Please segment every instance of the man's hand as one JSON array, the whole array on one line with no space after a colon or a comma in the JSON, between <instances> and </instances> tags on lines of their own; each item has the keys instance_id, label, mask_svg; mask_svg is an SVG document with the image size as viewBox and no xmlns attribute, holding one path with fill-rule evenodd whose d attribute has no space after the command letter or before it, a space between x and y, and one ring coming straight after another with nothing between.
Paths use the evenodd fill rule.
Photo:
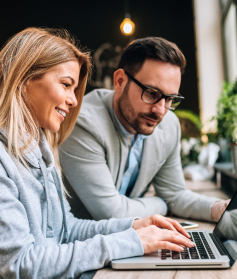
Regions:
<instances>
[{"instance_id":1,"label":"man's hand","mask_svg":"<svg viewBox=\"0 0 237 279\"><path fill-rule=\"evenodd\" d=\"M164 228L171 231L176 232L178 231L186 237L190 238L189 234L186 231L178 222L169 218L167 218L157 214L155 214L153 215L139 220L135 220L133 223L133 229L137 230L141 228L153 225L159 228Z\"/></svg>"},{"instance_id":2,"label":"man's hand","mask_svg":"<svg viewBox=\"0 0 237 279\"><path fill-rule=\"evenodd\" d=\"M211 212L211 217L213 221L218 222L223 213L228 205L230 201L230 199L228 200L223 200L217 201L212 205Z\"/></svg>"}]
</instances>

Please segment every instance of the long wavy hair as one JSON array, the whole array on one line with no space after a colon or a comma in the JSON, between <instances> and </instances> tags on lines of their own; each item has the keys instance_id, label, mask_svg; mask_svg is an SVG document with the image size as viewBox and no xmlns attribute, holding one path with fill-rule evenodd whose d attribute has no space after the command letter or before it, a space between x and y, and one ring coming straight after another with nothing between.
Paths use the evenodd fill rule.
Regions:
<instances>
[{"instance_id":1,"label":"long wavy hair","mask_svg":"<svg viewBox=\"0 0 237 279\"><path fill-rule=\"evenodd\" d=\"M8 140L8 153L12 153L26 165L23 155L34 139L39 144L39 127L34 118L33 113L27 101L27 93L23 91L24 84L27 80L39 78L45 74L51 68L62 63L73 60L78 61L80 67L79 84L75 92L78 103L77 107L71 108L65 119L62 123L58 132L54 133L48 130L43 129L45 135L48 141L54 155L56 166L59 167L58 152L58 147L68 136L72 130L77 118L80 109L88 78L91 73L91 60L90 53L80 49L79 45L76 39L69 34L66 30L62 29L28 28L12 37L6 44L0 52L0 128L6 129ZM19 146L19 137L23 142L23 146Z\"/></svg>"}]
</instances>

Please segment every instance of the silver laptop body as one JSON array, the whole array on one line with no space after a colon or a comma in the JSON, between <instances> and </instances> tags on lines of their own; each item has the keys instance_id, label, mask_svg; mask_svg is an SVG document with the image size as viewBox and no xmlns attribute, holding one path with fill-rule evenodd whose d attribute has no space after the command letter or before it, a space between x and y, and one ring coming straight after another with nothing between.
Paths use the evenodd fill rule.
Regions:
<instances>
[{"instance_id":1,"label":"silver laptop body","mask_svg":"<svg viewBox=\"0 0 237 279\"><path fill-rule=\"evenodd\" d=\"M111 261L112 268L117 269L191 269L220 268L227 268L233 265L237 257L237 191L220 219L213 232L205 230L188 231L196 245L194 248L186 249L180 253L168 250L161 250L142 256L116 260Z\"/></svg>"}]
</instances>

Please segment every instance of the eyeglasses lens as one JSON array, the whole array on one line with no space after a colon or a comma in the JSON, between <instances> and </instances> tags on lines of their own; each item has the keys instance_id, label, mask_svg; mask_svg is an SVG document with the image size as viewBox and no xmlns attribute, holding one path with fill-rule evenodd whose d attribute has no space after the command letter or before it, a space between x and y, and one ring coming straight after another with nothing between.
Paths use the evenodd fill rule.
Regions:
<instances>
[{"instance_id":1,"label":"eyeglasses lens","mask_svg":"<svg viewBox=\"0 0 237 279\"><path fill-rule=\"evenodd\" d=\"M154 104L155 103L162 98L162 94L158 91L157 91L150 89L146 89L143 93L142 97L143 101L150 104ZM181 99L179 98L174 97L170 97L165 100L165 107L168 108L175 109L181 103Z\"/></svg>"}]
</instances>

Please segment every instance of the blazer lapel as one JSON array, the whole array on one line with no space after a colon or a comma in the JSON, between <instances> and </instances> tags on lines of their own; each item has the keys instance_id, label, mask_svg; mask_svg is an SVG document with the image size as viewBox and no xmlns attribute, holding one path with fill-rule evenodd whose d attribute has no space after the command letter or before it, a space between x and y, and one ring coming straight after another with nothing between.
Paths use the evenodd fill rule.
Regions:
<instances>
[{"instance_id":1,"label":"blazer lapel","mask_svg":"<svg viewBox=\"0 0 237 279\"><path fill-rule=\"evenodd\" d=\"M164 134L163 130L158 127L157 127L153 133L153 134L147 137L144 142L143 149L142 159L138 178L130 195L131 198L139 197L150 183L157 172L160 166L163 162L163 155L162 153L164 141Z\"/></svg>"},{"instance_id":2,"label":"blazer lapel","mask_svg":"<svg viewBox=\"0 0 237 279\"><path fill-rule=\"evenodd\" d=\"M113 106L113 104L114 92L109 94L105 94L105 95L102 100L108 111L115 128L119 142L119 146L117 146L115 151L115 155L117 158L117 168L118 166L117 172L117 176L114 182L117 190L120 188L124 172L124 170L128 154L128 149L125 138L119 127L114 115Z\"/></svg>"}]
</instances>

